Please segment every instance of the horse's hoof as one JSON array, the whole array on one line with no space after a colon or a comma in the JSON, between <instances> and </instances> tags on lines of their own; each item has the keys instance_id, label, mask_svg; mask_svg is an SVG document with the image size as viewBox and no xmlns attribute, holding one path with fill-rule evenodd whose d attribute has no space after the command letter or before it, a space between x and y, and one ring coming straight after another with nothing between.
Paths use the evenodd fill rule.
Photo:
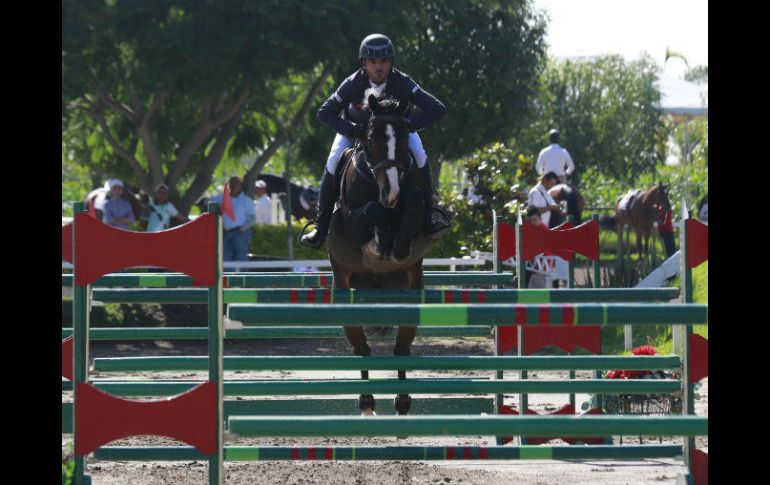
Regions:
<instances>
[{"instance_id":1,"label":"horse's hoof","mask_svg":"<svg viewBox=\"0 0 770 485\"><path fill-rule=\"evenodd\" d=\"M397 395L394 399L394 407L399 415L407 415L411 407L412 400L408 393L404 395Z\"/></svg>"},{"instance_id":2,"label":"horse's hoof","mask_svg":"<svg viewBox=\"0 0 770 485\"><path fill-rule=\"evenodd\" d=\"M377 415L375 411L373 409L369 408L363 410L362 411L361 415L364 416L375 416Z\"/></svg>"}]
</instances>

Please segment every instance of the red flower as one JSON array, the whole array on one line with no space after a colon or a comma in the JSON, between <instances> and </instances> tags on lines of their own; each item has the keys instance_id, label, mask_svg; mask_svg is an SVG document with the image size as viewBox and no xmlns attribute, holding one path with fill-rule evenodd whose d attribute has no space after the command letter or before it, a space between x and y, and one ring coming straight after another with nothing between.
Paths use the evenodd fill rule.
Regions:
<instances>
[{"instance_id":1,"label":"red flower","mask_svg":"<svg viewBox=\"0 0 770 485\"><path fill-rule=\"evenodd\" d=\"M633 355L656 355L657 351L655 347L648 345L643 345L633 349L632 352Z\"/></svg>"}]
</instances>

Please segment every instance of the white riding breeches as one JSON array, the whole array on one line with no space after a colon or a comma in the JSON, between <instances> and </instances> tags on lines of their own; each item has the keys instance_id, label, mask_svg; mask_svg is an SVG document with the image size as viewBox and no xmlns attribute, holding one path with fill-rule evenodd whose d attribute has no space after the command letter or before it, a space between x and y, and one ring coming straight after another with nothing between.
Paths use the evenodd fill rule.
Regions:
<instances>
[{"instance_id":1,"label":"white riding breeches","mask_svg":"<svg viewBox=\"0 0 770 485\"><path fill-rule=\"evenodd\" d=\"M337 134L333 142L326 164L326 169L330 174L334 175L343 152L347 148L353 147L355 143L353 139L340 134ZM409 132L408 145L410 151L414 157L417 164L418 168L424 167L427 161L427 156L420 138L416 132Z\"/></svg>"}]
</instances>

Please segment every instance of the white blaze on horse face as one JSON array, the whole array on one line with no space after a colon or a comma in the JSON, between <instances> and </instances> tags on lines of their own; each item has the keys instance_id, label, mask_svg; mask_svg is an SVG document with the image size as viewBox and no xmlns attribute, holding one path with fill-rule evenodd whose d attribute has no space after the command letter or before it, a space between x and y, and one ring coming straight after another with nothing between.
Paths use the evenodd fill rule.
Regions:
<instances>
[{"instance_id":1,"label":"white blaze on horse face","mask_svg":"<svg viewBox=\"0 0 770 485\"><path fill-rule=\"evenodd\" d=\"M388 137L387 145L388 147L388 159L395 160L396 140L395 132L391 124L386 124L385 132Z\"/></svg>"},{"instance_id":2,"label":"white blaze on horse face","mask_svg":"<svg viewBox=\"0 0 770 485\"><path fill-rule=\"evenodd\" d=\"M398 177L398 173L396 167L392 167L387 169L386 173L388 177L390 189L387 197L386 202L387 207L392 207L395 203L399 193Z\"/></svg>"},{"instance_id":3,"label":"white blaze on horse face","mask_svg":"<svg viewBox=\"0 0 770 485\"><path fill-rule=\"evenodd\" d=\"M391 167L386 172L388 177L390 190L387 199L386 198L387 205L392 207L394 205L399 193L398 178L398 172L395 167ZM396 141L395 130L391 124L386 124L385 133L388 138L387 144L388 150L388 160L395 160L396 146Z\"/></svg>"}]
</instances>

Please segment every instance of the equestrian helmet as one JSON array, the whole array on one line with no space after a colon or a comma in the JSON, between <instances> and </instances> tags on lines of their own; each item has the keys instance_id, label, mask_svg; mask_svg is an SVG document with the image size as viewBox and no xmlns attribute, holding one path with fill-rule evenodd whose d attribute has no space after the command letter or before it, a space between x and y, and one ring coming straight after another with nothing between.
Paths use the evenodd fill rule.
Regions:
<instances>
[{"instance_id":1,"label":"equestrian helmet","mask_svg":"<svg viewBox=\"0 0 770 485\"><path fill-rule=\"evenodd\" d=\"M361 42L359 50L359 59L382 58L389 59L393 62L394 61L395 53L393 45L390 39L386 36L382 34L370 34Z\"/></svg>"},{"instance_id":2,"label":"equestrian helmet","mask_svg":"<svg viewBox=\"0 0 770 485\"><path fill-rule=\"evenodd\" d=\"M549 133L549 139L551 143L558 143L560 135L558 130L556 129L551 129Z\"/></svg>"}]
</instances>

